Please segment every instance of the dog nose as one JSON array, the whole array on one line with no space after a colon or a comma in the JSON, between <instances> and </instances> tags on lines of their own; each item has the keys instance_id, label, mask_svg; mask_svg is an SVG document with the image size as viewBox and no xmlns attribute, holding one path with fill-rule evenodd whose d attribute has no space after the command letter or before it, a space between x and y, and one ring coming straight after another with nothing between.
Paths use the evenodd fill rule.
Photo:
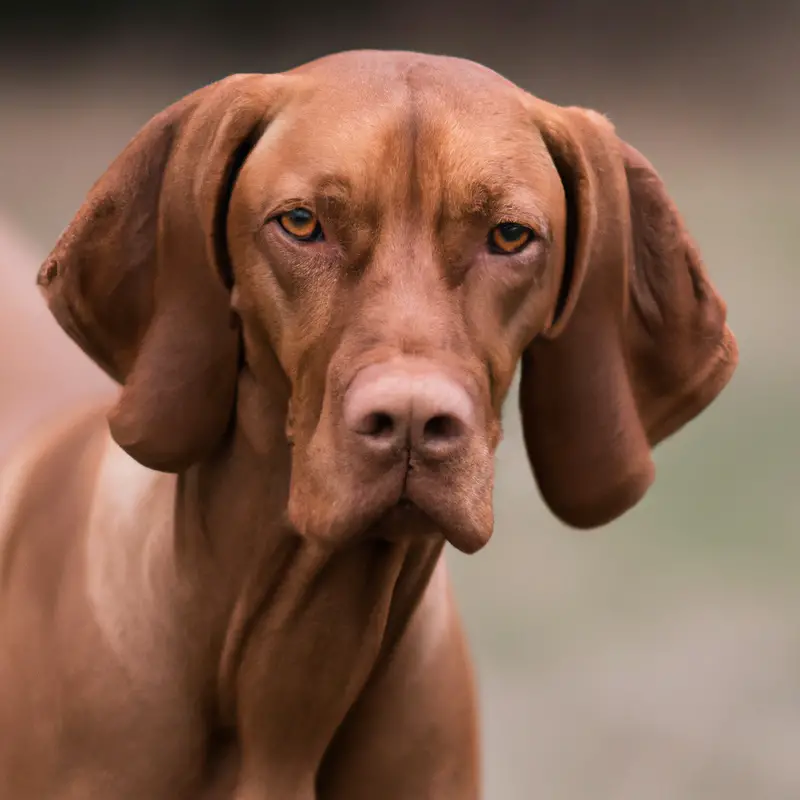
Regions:
<instances>
[{"instance_id":1,"label":"dog nose","mask_svg":"<svg viewBox=\"0 0 800 800\"><path fill-rule=\"evenodd\" d=\"M410 361L406 363L372 365L360 371L347 391L344 404L344 417L347 428L359 436L364 444L375 453L389 452L406 446L420 455L444 458L453 454L463 445L473 424L474 406L466 390L458 383L433 366Z\"/></svg>"}]
</instances>

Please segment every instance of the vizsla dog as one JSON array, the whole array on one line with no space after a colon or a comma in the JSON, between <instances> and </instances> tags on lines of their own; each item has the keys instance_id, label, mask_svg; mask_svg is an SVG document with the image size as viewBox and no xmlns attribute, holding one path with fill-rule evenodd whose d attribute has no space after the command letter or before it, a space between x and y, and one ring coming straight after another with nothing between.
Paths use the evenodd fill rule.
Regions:
<instances>
[{"instance_id":1,"label":"vizsla dog","mask_svg":"<svg viewBox=\"0 0 800 800\"><path fill-rule=\"evenodd\" d=\"M280 75L234 75L191 94L151 119L101 178L39 272L39 284L59 325L122 387L114 406L78 410L20 449L6 470L0 501L0 796L12 800L371 800L468 799L481 795L474 677L441 552L447 541L465 554L480 550L492 533L493 454L501 436L500 409L521 360L520 410L532 469L545 502L567 524L585 529L609 522L638 502L653 479L651 448L699 414L720 393L737 364L736 344L693 242L654 168L596 112L550 105L471 61L404 53L358 52L331 56Z\"/></svg>"}]
</instances>

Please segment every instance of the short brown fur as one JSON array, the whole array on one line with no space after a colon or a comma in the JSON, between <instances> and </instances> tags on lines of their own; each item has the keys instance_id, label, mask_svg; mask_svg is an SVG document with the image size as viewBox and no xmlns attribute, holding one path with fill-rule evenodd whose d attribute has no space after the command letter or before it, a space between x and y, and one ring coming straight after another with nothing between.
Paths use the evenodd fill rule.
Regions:
<instances>
[{"instance_id":1,"label":"short brown fur","mask_svg":"<svg viewBox=\"0 0 800 800\"><path fill-rule=\"evenodd\" d=\"M493 454L501 436L500 410L521 360L520 405L528 454L544 501L567 524L587 528L611 521L639 501L654 477L650 449L699 414L720 393L737 364L736 344L693 242L654 168L594 111L548 105L483 67L459 59L370 51L334 55L280 75L238 75L196 91L152 119L103 175L41 269L39 281L55 318L88 355L122 386L114 407L80 411L22 448L5 470L0 495L0 795L21 800L90 798L168 800L477 798L481 795L478 727L472 669L442 556L446 540L465 553L480 549L492 533ZM357 377L376 364L425 365L469 402L469 424L452 455L369 456L343 419ZM314 209L324 227L325 241L302 244L283 233L274 218L296 205ZM524 224L535 233L531 245L511 257L487 249L490 228L506 221Z\"/></svg>"}]
</instances>

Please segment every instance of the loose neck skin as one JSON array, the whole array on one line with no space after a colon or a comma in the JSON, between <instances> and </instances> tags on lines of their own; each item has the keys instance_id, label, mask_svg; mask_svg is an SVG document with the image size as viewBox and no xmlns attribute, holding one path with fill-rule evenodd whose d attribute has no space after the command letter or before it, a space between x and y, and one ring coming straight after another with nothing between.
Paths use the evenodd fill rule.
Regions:
<instances>
[{"instance_id":1,"label":"loose neck skin","mask_svg":"<svg viewBox=\"0 0 800 800\"><path fill-rule=\"evenodd\" d=\"M247 730L249 713L277 759L299 753L320 759L334 732L366 684L402 634L425 589L442 550L445 539L433 530L401 528L379 532L346 548L330 549L298 536L285 517L292 454L285 437L286 399L269 397L246 370L241 378L236 423L229 444L217 457L190 470L178 479L174 549L180 586L186 586L187 610L195 631L215 631L201 644L216 667L213 683L205 685L220 724ZM275 731L263 731L271 718L277 721ZM297 719L296 729L286 729L285 719Z\"/></svg>"}]
</instances>

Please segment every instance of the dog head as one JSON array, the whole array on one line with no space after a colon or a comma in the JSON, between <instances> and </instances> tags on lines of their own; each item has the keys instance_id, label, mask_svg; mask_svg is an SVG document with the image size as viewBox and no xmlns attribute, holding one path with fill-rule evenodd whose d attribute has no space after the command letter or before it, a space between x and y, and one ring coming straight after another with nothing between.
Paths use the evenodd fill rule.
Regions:
<instances>
[{"instance_id":1,"label":"dog head","mask_svg":"<svg viewBox=\"0 0 800 800\"><path fill-rule=\"evenodd\" d=\"M465 553L480 549L492 532L493 455L500 438L500 412L518 363L522 364L520 405L527 451L545 502L566 523L585 528L608 522L639 501L654 477L650 448L694 417L721 391L737 364L736 342L725 323L725 307L706 276L700 257L654 168L597 113L540 101L488 69L462 60L403 53L356 52L332 56L280 75L236 75L193 93L150 120L100 179L40 271L40 283L61 326L124 388L109 420L113 436L137 461L156 470L180 471L221 448L246 396L249 415L281 407L292 450L288 513L300 534L331 542L349 541L391 516L420 513Z\"/></svg>"}]
</instances>

